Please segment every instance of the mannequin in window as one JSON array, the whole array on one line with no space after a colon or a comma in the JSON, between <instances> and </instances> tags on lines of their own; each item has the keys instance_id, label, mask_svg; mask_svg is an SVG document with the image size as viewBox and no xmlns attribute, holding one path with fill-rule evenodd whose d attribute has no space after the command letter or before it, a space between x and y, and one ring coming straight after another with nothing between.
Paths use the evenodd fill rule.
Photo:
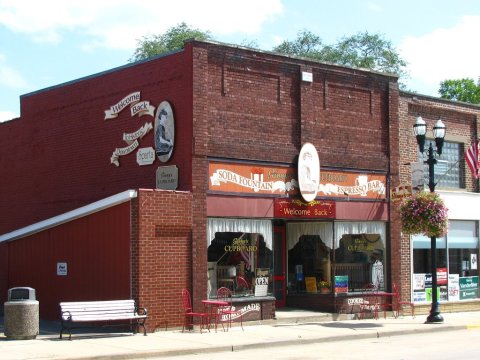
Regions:
<instances>
[{"instance_id":1,"label":"mannequin in window","mask_svg":"<svg viewBox=\"0 0 480 360\"><path fill-rule=\"evenodd\" d=\"M374 249L370 257L372 264L372 268L371 272L372 276L372 284L378 289L384 289L384 272L382 260L383 258L383 251L380 249Z\"/></svg>"}]
</instances>

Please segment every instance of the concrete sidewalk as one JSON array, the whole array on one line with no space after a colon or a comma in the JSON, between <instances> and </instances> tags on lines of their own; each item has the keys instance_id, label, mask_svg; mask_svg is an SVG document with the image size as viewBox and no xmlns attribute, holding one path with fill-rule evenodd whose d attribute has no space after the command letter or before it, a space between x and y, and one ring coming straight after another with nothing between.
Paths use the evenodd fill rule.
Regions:
<instances>
[{"instance_id":1,"label":"concrete sidewalk","mask_svg":"<svg viewBox=\"0 0 480 360\"><path fill-rule=\"evenodd\" d=\"M277 311L277 319L260 322L250 322L244 325L244 332L237 323L227 333L221 330L201 333L197 330L183 333L180 328L150 333L146 336L138 334L111 332L93 332L73 331L72 341L60 340L58 335L59 327L58 323L40 322L40 333L35 340L10 340L5 337L3 331L3 318L0 318L0 359L19 360L36 359L129 359L193 354L248 349L258 347L296 345L317 342L354 340L352 339L385 337L413 333L419 333L472 328L480 331L480 312L443 313L444 323L438 324L425 324L426 315L419 315L414 319L408 315L398 318L354 320L349 319L337 320L334 314L285 309Z\"/></svg>"}]
</instances>

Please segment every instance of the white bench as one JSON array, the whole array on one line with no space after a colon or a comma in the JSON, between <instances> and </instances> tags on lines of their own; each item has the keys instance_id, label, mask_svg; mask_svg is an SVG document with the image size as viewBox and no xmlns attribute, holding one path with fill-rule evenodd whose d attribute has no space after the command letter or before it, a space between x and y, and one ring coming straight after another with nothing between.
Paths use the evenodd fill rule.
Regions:
<instances>
[{"instance_id":1,"label":"white bench","mask_svg":"<svg viewBox=\"0 0 480 360\"><path fill-rule=\"evenodd\" d=\"M127 321L133 331L133 324L136 332L140 326L143 327L144 335L146 334L145 322L147 318L147 310L144 308L137 308L134 300L113 300L111 301L95 301L73 302L60 302L61 318L61 323L60 340L64 330L68 330L69 334L69 338L71 341L71 329L75 328L86 327L90 324L102 322L114 322L116 326L123 321ZM72 324L84 324L75 326Z\"/></svg>"}]
</instances>

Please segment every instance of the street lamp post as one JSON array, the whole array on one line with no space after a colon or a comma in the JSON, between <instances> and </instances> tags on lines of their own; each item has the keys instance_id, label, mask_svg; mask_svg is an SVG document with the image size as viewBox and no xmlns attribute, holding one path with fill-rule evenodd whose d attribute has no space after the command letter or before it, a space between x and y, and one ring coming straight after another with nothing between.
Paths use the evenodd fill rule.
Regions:
<instances>
[{"instance_id":1,"label":"street lamp post","mask_svg":"<svg viewBox=\"0 0 480 360\"><path fill-rule=\"evenodd\" d=\"M436 253L436 238L434 235L431 239L431 262L432 284L432 303L430 313L427 319L427 323L434 323L443 322L444 319L440 313L437 292L437 276ZM435 192L436 183L435 182L434 166L437 162L434 156L434 150L431 142L430 142L425 163L428 164L429 177L429 181L428 185L431 193ZM413 130L416 137L420 152L423 154L426 136L426 122L419 116L413 126ZM433 128L433 133L435 138L436 148L436 153L441 156L446 131L446 127L441 120L438 120Z\"/></svg>"}]
</instances>

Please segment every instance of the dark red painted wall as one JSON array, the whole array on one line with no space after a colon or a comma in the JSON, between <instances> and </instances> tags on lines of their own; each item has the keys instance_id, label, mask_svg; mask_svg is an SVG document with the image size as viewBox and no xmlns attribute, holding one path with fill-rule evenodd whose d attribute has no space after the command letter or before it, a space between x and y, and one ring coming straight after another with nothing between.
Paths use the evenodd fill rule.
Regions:
<instances>
[{"instance_id":1,"label":"dark red painted wall","mask_svg":"<svg viewBox=\"0 0 480 360\"><path fill-rule=\"evenodd\" d=\"M10 214L0 217L0 235L30 224L62 213L128 189L156 188L156 169L162 165L176 165L179 169L179 190L191 190L192 97L191 74L191 55L183 51L165 57L127 66L26 95L21 98L21 118L0 124L0 169L0 214ZM129 107L122 111L116 119L104 120L104 112L129 94L140 90L142 100L149 100L156 108L164 99L171 103L175 117L175 146L172 157L168 163L164 164L157 159L152 166L139 166L136 162L136 151L120 158L120 166L116 167L109 162L114 149L127 146L122 137L123 133L132 133L148 122L154 123L153 116L131 117ZM140 148L154 146L152 131L140 140Z\"/></svg>"},{"instance_id":2,"label":"dark red painted wall","mask_svg":"<svg viewBox=\"0 0 480 360\"><path fill-rule=\"evenodd\" d=\"M59 320L58 302L66 301L125 299L131 298L130 277L130 201L116 206L21 239L1 244L0 249L8 248L8 274L7 287L28 286L35 289L42 319ZM68 267L68 276L57 276L57 262L66 262Z\"/></svg>"}]
</instances>

